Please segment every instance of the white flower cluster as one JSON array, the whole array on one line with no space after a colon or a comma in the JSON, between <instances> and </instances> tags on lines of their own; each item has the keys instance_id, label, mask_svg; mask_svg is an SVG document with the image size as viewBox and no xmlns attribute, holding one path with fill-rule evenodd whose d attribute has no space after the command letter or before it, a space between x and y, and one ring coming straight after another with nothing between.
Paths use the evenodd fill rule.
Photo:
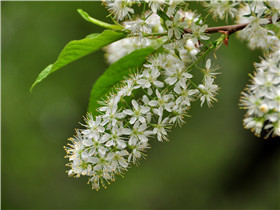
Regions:
<instances>
[{"instance_id":1,"label":"white flower cluster","mask_svg":"<svg viewBox=\"0 0 280 210\"><path fill-rule=\"evenodd\" d=\"M280 0L266 1L245 1L231 0L233 1L225 0L212 0L207 2L203 2L203 4L207 9L214 19L228 19L228 15L232 18L236 18L236 24L245 24L249 23L245 28L245 29L238 32L239 38L249 41L249 47L253 49L257 48L268 49L277 43L277 34L266 25L269 23L273 23L277 28L280 16ZM167 1L161 0L145 0L146 4L151 10L151 14L155 15L159 12L164 11L171 20L167 20L164 24L170 38L174 37L179 41L184 28L191 28L192 31L201 34L201 36L197 36L193 37L193 41L196 42L196 37L198 37L203 40L207 40L207 37L203 33L207 26L199 26L195 20L188 24L188 20L184 16L183 18L181 8L187 3L181 0L171 0ZM141 4L141 2L137 0L105 0L109 9L115 17L118 22L126 18L132 19L130 15L134 13L133 5L137 4ZM144 18L133 21L130 28L132 34L136 35L142 38L144 33L151 33L151 28L145 18Z\"/></svg>"},{"instance_id":2,"label":"white flower cluster","mask_svg":"<svg viewBox=\"0 0 280 210\"><path fill-rule=\"evenodd\" d=\"M243 93L242 102L242 106L247 109L247 113L244 122L245 127L251 129L255 134L259 136L263 128L270 130L267 136L271 134L271 132L273 136L280 136L280 52L279 48L277 49L279 50L268 55L259 63L255 63L256 72L253 78L252 84L247 87L247 93ZM280 48L280 43L279 41L278 47Z\"/></svg>"},{"instance_id":3,"label":"white flower cluster","mask_svg":"<svg viewBox=\"0 0 280 210\"><path fill-rule=\"evenodd\" d=\"M159 33L164 32L164 30L161 24L160 17L156 14L152 13L154 14L146 14L145 17L147 17L144 21L138 18L134 21L125 21L121 23L124 25L125 29L129 30L133 33L138 34L141 36L140 41L138 38L134 37L130 37L122 39L107 46L104 49L106 53L105 56L107 60L108 63L111 64L115 62L121 58L137 49L139 49L144 48L149 46L153 47L154 46L156 47L160 41L159 39L151 39L144 37L143 39L143 34L144 32L148 32ZM143 27L141 25L142 23Z\"/></svg>"},{"instance_id":4,"label":"white flower cluster","mask_svg":"<svg viewBox=\"0 0 280 210\"><path fill-rule=\"evenodd\" d=\"M123 39L111 44L104 48L105 52L106 52L105 57L107 58L107 62L111 64L128 54L137 49L138 49L150 46L156 48L160 43L165 42L169 37L169 42L163 46L168 50L178 50L181 58L187 64L191 63L196 59L196 55L200 52L200 45L197 43L199 39L206 40L210 38L203 33L207 27L205 24L202 28L194 23L202 24L202 21L200 20L198 15L191 11L178 10L178 11L174 17L173 21L167 20L166 25L168 30L165 30L162 22L160 16L155 13L146 13L144 20L139 18L134 21L123 21L124 28L129 31L131 35L137 37L130 37ZM150 33L154 34L163 33L167 33L165 37L158 38L152 37L142 37L146 33ZM191 28L195 34L188 34L182 35L184 28ZM173 6L177 5L178 1L174 1ZM175 9L176 7L172 8Z\"/></svg>"},{"instance_id":5,"label":"white flower cluster","mask_svg":"<svg viewBox=\"0 0 280 210\"><path fill-rule=\"evenodd\" d=\"M149 56L141 71L135 73L125 80L120 87L115 87L114 91L101 103L100 115L94 117L89 114L86 119L85 129L77 130L77 135L70 139L71 143L65 148L70 162L68 175L78 177L82 175L88 176L93 189L99 190L101 186L106 187L106 185L115 180L116 175L121 175L133 164L137 164L139 159L145 157L145 152L149 147L149 140L156 139L160 141L167 140L168 131L175 125L182 125L193 100L200 100L202 106L205 102L210 107L215 99L219 87L215 84L217 66L211 64L210 58L206 62L205 67L202 71L204 76L200 85L192 81L193 76L190 72L210 51L219 47L218 43L213 44L208 41L210 37L206 32L208 26L204 24L200 16L182 7L187 5L181 0L146 0L142 16L122 23L125 31L129 37L119 41L105 48L109 63L112 63L136 49L159 43L162 47L159 53ZM280 64L279 39L263 25L272 22L277 23L279 16L279 4L272 2L262 3L256 2L242 3L243 7L237 11L236 7L241 3L236 1L221 1L215 0L204 4L215 19L239 16L239 23L249 23L239 36L250 41L250 45L271 49L274 44L273 53L265 58L260 64L256 64L257 71L252 85L250 85L242 100L244 107L248 109L247 116L244 121L247 128L251 128L259 135L263 126L268 129L272 129L274 135L280 135L280 124L279 120L280 106ZM106 5L117 21L121 21L132 16L134 12L133 5L142 3L137 0L106 0ZM226 37L221 36L220 44Z\"/></svg>"},{"instance_id":6,"label":"white flower cluster","mask_svg":"<svg viewBox=\"0 0 280 210\"><path fill-rule=\"evenodd\" d=\"M130 15L134 13L133 5L137 4L141 4L140 0L105 0L106 3L109 10L114 16L117 21L120 21L126 18L131 18L131 16ZM172 16L176 11L178 5L184 1L182 0L171 0L167 1L163 0L144 0L146 1L141 3L146 3L153 13L157 13L157 11L163 11L166 7L167 9L167 14L168 16Z\"/></svg>"},{"instance_id":7,"label":"white flower cluster","mask_svg":"<svg viewBox=\"0 0 280 210\"><path fill-rule=\"evenodd\" d=\"M278 38L274 31L269 29L267 26L268 23L274 23L274 26L280 28L280 24L276 24L280 16L280 1L276 0L277 1L254 1L242 4L242 7L239 8L237 16L237 24L249 23L245 28L238 33L238 37L247 41L250 48L253 49L260 48L266 50L272 47L278 42Z\"/></svg>"},{"instance_id":8,"label":"white flower cluster","mask_svg":"<svg viewBox=\"0 0 280 210\"><path fill-rule=\"evenodd\" d=\"M207 9L212 15L213 19L217 19L218 18L222 20L224 19L228 20L228 16L231 16L229 17L234 18L238 10L236 8L239 4L240 3L235 1L221 0L210 0L212 1L208 1L204 2L204 5Z\"/></svg>"},{"instance_id":9,"label":"white flower cluster","mask_svg":"<svg viewBox=\"0 0 280 210\"><path fill-rule=\"evenodd\" d=\"M213 76L211 73L211 61L208 59L205 71L209 72L205 75L203 84L198 85L198 88L192 88L190 80L193 76L186 69L184 62L172 54L161 54L150 56L141 73L136 73L124 81L122 86L116 89L107 99L102 102L103 105L98 110L102 113L94 118L89 114L86 120L85 130L77 130L77 134L75 138L70 138L71 144L65 148L70 162L69 176L79 177L85 175L90 177L89 181L92 185L92 188L98 190L102 184L103 188L108 183L115 180L115 175L121 175L128 168L130 163L137 164L138 160L145 156L144 152L149 146L149 141L154 138L160 141L167 140L167 133L173 125L182 124L192 101L199 97L203 103L206 100L208 104L214 99L214 95L217 90L217 86L213 84Z\"/></svg>"},{"instance_id":10,"label":"white flower cluster","mask_svg":"<svg viewBox=\"0 0 280 210\"><path fill-rule=\"evenodd\" d=\"M267 27L267 23L273 23L273 27L280 29L279 23L277 22L280 16L280 1L255 1L253 2L243 3L243 5L238 12L237 23L241 24L245 23L249 23L243 30L238 33L238 36L243 39L247 40L251 49L260 48L266 51L265 54L265 58L259 63L255 64L256 71L254 76L252 76L252 84L248 86L241 99L241 106L247 110L244 122L245 128L249 128L258 136L260 136L263 129L269 130L267 137L271 134L274 136L280 136L280 50L280 44L279 35L275 34L275 32Z\"/></svg>"}]
</instances>

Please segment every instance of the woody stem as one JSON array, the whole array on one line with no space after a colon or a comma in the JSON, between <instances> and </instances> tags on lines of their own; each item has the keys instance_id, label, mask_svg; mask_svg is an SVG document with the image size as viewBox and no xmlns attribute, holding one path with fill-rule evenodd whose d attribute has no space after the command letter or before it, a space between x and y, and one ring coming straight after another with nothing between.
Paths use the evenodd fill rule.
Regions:
<instances>
[{"instance_id":1,"label":"woody stem","mask_svg":"<svg viewBox=\"0 0 280 210\"><path fill-rule=\"evenodd\" d=\"M243 23L245 24L233 25L222 26L214 27L210 27L205 30L205 33L212 34L212 33L216 33L220 32L221 33L225 33L229 35L230 35L245 28L246 26L250 24L251 23ZM184 33L192 33L191 29L184 29ZM272 22L272 21L270 18L269 21L267 24L263 24L266 25L271 24ZM280 21L280 17L277 21L278 22Z\"/></svg>"}]
</instances>

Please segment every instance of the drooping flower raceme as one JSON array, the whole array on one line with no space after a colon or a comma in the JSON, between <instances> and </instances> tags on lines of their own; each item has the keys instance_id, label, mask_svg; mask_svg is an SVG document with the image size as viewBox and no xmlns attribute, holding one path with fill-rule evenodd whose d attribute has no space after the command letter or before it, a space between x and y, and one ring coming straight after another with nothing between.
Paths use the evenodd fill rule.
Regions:
<instances>
[{"instance_id":1,"label":"drooping flower raceme","mask_svg":"<svg viewBox=\"0 0 280 210\"><path fill-rule=\"evenodd\" d=\"M247 91L243 93L242 102L242 106L247 109L246 116L244 120L245 127L251 129L256 135L260 135L263 128L270 130L269 134L271 133L275 136L280 136L280 57L278 53L274 52L264 58L261 62L256 64L256 72L253 78L252 84L248 86Z\"/></svg>"},{"instance_id":2,"label":"drooping flower raceme","mask_svg":"<svg viewBox=\"0 0 280 210\"><path fill-rule=\"evenodd\" d=\"M169 1L157 0L145 1L142 15L136 15L133 6L142 4L136 0L106 0L106 4L115 21L122 25L123 31L127 37L106 47L107 59L110 64L135 50L149 46L155 47L159 51L147 57L146 62L135 72L122 82L120 86L114 88L109 96L100 102L99 115L95 116L88 114L85 121L84 129L77 130L77 134L74 138L70 138L71 143L65 148L70 162L68 174L75 177L88 176L93 189L99 190L102 185L106 189L106 185L115 180L117 175L123 175L130 166L138 163L140 159L146 156L145 152L149 147L149 142L154 140L163 141L168 141L168 133L174 125L181 125L183 124L193 101L200 101L201 107L205 102L210 108L215 100L219 88L215 81L218 67L212 64L211 58L205 59L205 68L197 68L202 70L203 78L198 82L194 82L193 70L213 49L217 49L227 37L225 31L217 31L224 34L218 40L211 42L209 32L204 19L187 8L184 1ZM278 21L279 13L279 5L271 2L256 2L242 3L242 8L239 1L220 1L216 0L204 4L214 19L218 18L223 19L238 17L238 23L245 23L246 27L238 35L243 39L248 40L250 46L259 47L273 53L268 54L256 67L257 71L252 83L242 98L243 107L247 110L247 115L244 121L245 127L250 128L259 135L262 129L271 129L272 134L280 136L280 62L279 39L274 32L266 27L267 24Z\"/></svg>"},{"instance_id":3,"label":"drooping flower raceme","mask_svg":"<svg viewBox=\"0 0 280 210\"><path fill-rule=\"evenodd\" d=\"M86 119L85 129L81 130L77 130L77 136L74 138L70 138L71 143L66 149L70 163L69 175L77 177L85 175L90 177L89 181L96 190L115 180L115 176L121 174L126 171L130 164L137 164L138 160L145 156L145 150L149 148L149 141L156 139L161 142L168 139L168 131L176 124L182 125L192 102L203 94L207 102L214 99L212 83L206 87L208 92L193 88L190 82L192 76L189 72L185 72L186 68L181 60L174 55L167 57L172 60L167 63L163 60L164 54L160 54L151 56L141 74L136 74L124 81L122 86L116 89L116 92L103 101L103 106L100 107L101 114L94 118L89 114ZM133 99L128 103L122 102L137 89L141 89L144 95L137 99Z\"/></svg>"},{"instance_id":4,"label":"drooping flower raceme","mask_svg":"<svg viewBox=\"0 0 280 210\"><path fill-rule=\"evenodd\" d=\"M279 114L280 104L279 98L280 86L280 76L279 53L279 48L280 44L279 37L272 29L267 27L267 23L277 23L280 12L279 8L280 4L279 1L256 1L249 4L247 3L238 9L237 22L239 24L250 23L241 31L237 33L240 38L248 41L249 47L253 49L258 48L265 50L265 56L260 63L255 64L256 70L255 75L252 76L252 84L242 93L241 106L247 110L244 122L245 128L249 128L258 136L260 136L263 129L268 129L269 131L267 135L279 136L280 112ZM279 23L272 26L279 29Z\"/></svg>"}]
</instances>

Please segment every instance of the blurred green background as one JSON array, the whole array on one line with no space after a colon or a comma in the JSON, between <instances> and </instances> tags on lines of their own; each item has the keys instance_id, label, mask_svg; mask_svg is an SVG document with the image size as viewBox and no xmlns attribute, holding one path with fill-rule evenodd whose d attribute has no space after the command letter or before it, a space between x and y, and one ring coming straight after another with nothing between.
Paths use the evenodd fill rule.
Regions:
<instances>
[{"instance_id":1,"label":"blurred green background","mask_svg":"<svg viewBox=\"0 0 280 210\"><path fill-rule=\"evenodd\" d=\"M75 10L79 8L86 10L97 19L105 20L107 12L100 2L1 2L2 40L2 76L2 205L2 209L280 209L280 172L279 139L271 139L265 140L254 137L250 131L243 129L242 120L244 112L238 108L240 93L248 82L248 73L253 72L253 62L258 61L259 52L248 50L245 43L239 42L234 36L230 38L229 47L224 46L217 52L218 60L222 73L219 77L220 93L218 97L219 101L211 110L206 107L200 108L199 103L194 103L190 112L192 116L182 128L175 128L170 134L171 141L167 143L152 142L152 147L146 160L142 160L140 166L130 168L124 179L120 178L106 190L92 191L85 178L76 179L67 177L63 147L74 133L74 128L79 128L85 114L92 85L107 67L102 51L97 52L72 64L53 74L35 88L32 94L28 91L39 72L47 65L53 62L66 43L74 39L80 39L91 33L103 31L102 29L83 20ZM197 2L190 2L193 8L197 7Z\"/></svg>"}]
</instances>

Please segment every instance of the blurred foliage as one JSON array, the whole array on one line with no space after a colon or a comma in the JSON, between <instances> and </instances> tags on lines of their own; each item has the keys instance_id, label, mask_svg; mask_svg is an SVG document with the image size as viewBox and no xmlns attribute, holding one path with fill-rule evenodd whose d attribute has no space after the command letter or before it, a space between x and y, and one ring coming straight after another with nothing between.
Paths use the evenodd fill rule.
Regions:
<instances>
[{"instance_id":1,"label":"blurred foliage","mask_svg":"<svg viewBox=\"0 0 280 210\"><path fill-rule=\"evenodd\" d=\"M65 44L74 39L80 39L91 33L100 32L104 30L85 21L76 13L78 8L86 10L95 18L106 21L107 10L99 2L1 2L2 40L2 82L2 209L171 209L280 209L279 139L262 139L254 137L250 131L243 129L242 120L244 112L238 108L240 93L248 82L248 74L253 72L253 63L259 60L260 52L248 50L244 43L239 42L233 35L229 42L229 47L224 46L217 52L218 62L222 73L219 77L220 92L219 101L211 110L206 107L201 108L198 103L194 103L190 112L192 116L182 128L174 128L170 135L171 142L166 143L152 142L152 147L146 160L142 160L140 166L131 168L124 178L120 178L106 190L92 191L85 178L76 179L67 177L63 146L67 143L66 139L74 134L74 128L80 128L79 122L83 122L82 116L86 114L91 87L108 66L103 57L103 52L99 51L72 64L52 75L30 94L29 89L39 72L48 64L54 61ZM191 7L201 10L197 2L191 2ZM221 23L208 22L214 26Z\"/></svg>"}]
</instances>

